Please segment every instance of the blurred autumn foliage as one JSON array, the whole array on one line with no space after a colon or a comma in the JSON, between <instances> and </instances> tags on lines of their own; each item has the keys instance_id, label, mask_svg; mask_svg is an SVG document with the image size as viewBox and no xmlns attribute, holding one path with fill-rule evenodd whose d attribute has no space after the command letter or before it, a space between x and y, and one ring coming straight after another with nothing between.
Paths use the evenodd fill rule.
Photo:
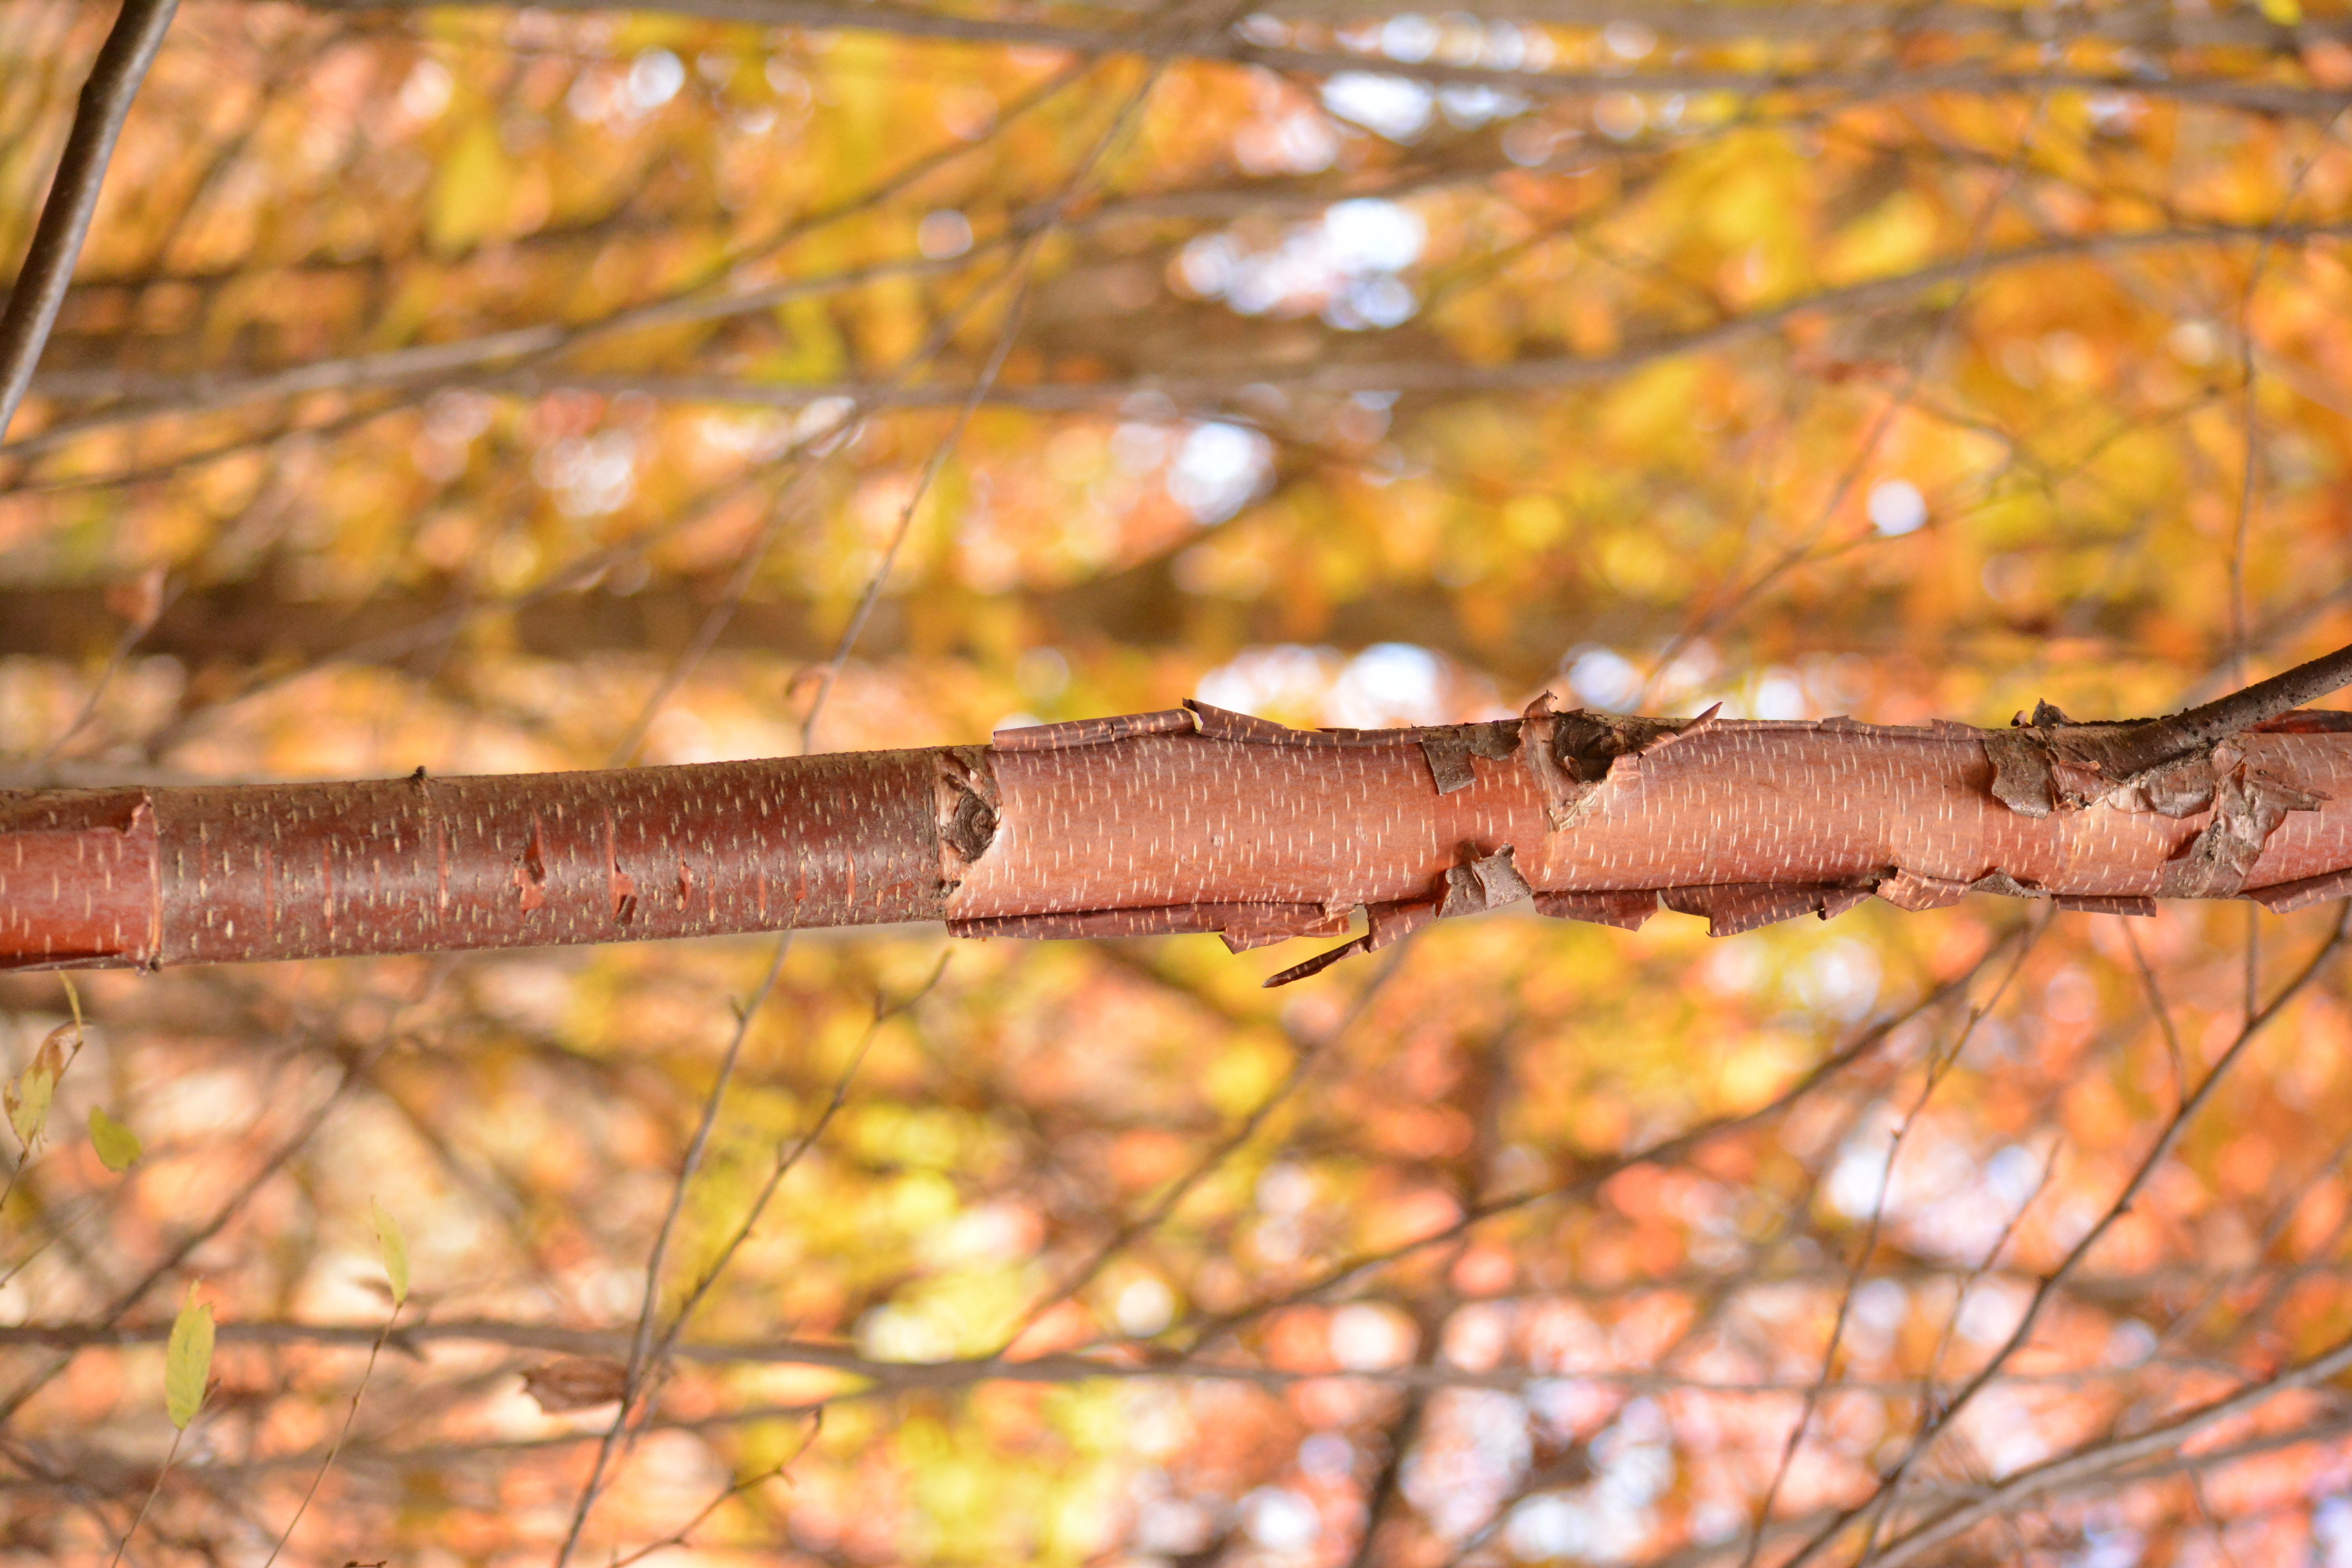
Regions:
<instances>
[{"instance_id":1,"label":"blurred autumn foliage","mask_svg":"<svg viewBox=\"0 0 2352 1568\"><path fill-rule=\"evenodd\" d=\"M1501 715L1544 688L1596 708L1996 723L2043 697L2079 715L2153 712L2352 640L2351 16L2237 5L1500 4L1424 16L1352 0L1236 7L745 0L659 12L188 2L131 113L72 293L0 462L0 766L24 784L493 772L773 754L800 747L826 660L879 586L810 742L824 750L978 741L995 725L1208 701L1304 724L1428 723ZM2335 913L2175 905L2146 922L1986 900L1908 917L1882 905L1713 943L1680 916L1631 933L1507 915L1448 922L1388 958L1267 994L1290 949L1232 959L1208 939L950 945L937 929L808 936L772 941L90 976L71 1005L54 976L0 984L10 1075L68 1061L0 1214L0 1559L58 1563L129 1562L260 1563L349 1426L280 1562L502 1564L573 1561L1421 1568L1515 1563L2352 1563L2352 1016ZM110 6L22 0L0 9L0 258L21 256ZM217 1317L211 1389L182 1435L194 1328L163 1343L200 1300Z\"/></svg>"}]
</instances>

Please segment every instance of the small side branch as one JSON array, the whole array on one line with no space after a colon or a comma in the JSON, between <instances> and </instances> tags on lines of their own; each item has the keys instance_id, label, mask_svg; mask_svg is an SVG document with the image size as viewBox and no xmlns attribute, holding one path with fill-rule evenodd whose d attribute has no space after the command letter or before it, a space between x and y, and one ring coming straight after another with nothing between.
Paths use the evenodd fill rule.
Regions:
<instances>
[{"instance_id":1,"label":"small side branch","mask_svg":"<svg viewBox=\"0 0 2352 1568\"><path fill-rule=\"evenodd\" d=\"M2123 776L2142 773L2185 756L2286 713L2352 683L2352 647L2347 647L2210 702L2135 727L2116 742L2116 762Z\"/></svg>"},{"instance_id":2,"label":"small side branch","mask_svg":"<svg viewBox=\"0 0 2352 1568\"><path fill-rule=\"evenodd\" d=\"M80 93L72 127L32 240L0 321L0 437L4 437L26 393L68 286L120 131L176 11L177 0L126 0Z\"/></svg>"}]
</instances>

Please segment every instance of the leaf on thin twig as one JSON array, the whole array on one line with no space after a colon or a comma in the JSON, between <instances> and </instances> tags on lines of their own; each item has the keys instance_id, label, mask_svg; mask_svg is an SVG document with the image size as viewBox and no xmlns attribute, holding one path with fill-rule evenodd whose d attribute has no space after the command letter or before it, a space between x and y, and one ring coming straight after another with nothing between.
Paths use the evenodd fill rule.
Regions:
<instances>
[{"instance_id":1,"label":"leaf on thin twig","mask_svg":"<svg viewBox=\"0 0 2352 1568\"><path fill-rule=\"evenodd\" d=\"M30 1064L0 1094L11 1125L27 1153L43 1131L58 1081L69 1058L66 1045L69 1039L79 1046L79 1026L74 1023L60 1026L46 1037Z\"/></svg>"},{"instance_id":2,"label":"leaf on thin twig","mask_svg":"<svg viewBox=\"0 0 2352 1568\"><path fill-rule=\"evenodd\" d=\"M143 1152L143 1142L134 1131L100 1107L93 1106L89 1112L89 1127L93 1145L102 1164L110 1172L121 1173L140 1159Z\"/></svg>"},{"instance_id":3,"label":"leaf on thin twig","mask_svg":"<svg viewBox=\"0 0 2352 1568\"><path fill-rule=\"evenodd\" d=\"M380 1246L380 1254L391 1287L393 1302L395 1308L404 1303L409 1289L410 1275L408 1254L404 1236L396 1220L378 1201L372 1199L372 1206Z\"/></svg>"},{"instance_id":4,"label":"leaf on thin twig","mask_svg":"<svg viewBox=\"0 0 2352 1568\"><path fill-rule=\"evenodd\" d=\"M619 1400L625 1390L626 1370L619 1362L603 1358L566 1357L529 1370L523 1374L524 1391L538 1403L544 1413L553 1414L588 1408Z\"/></svg>"},{"instance_id":5,"label":"leaf on thin twig","mask_svg":"<svg viewBox=\"0 0 2352 1568\"><path fill-rule=\"evenodd\" d=\"M175 1427L184 1430L201 1407L207 1389L215 1341L215 1324L212 1306L197 1300L194 1283L173 1322L166 1348L165 1393L167 1411Z\"/></svg>"}]
</instances>

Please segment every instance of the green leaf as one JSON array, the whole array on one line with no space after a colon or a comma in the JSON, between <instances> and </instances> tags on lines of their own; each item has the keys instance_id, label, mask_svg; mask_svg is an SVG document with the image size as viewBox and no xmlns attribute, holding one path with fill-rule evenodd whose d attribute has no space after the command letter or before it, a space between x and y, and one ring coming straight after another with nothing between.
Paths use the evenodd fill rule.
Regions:
<instances>
[{"instance_id":1,"label":"green leaf","mask_svg":"<svg viewBox=\"0 0 2352 1568\"><path fill-rule=\"evenodd\" d=\"M140 1158L143 1152L143 1142L133 1131L110 1115L101 1108L93 1105L89 1115L89 1126L93 1144L101 1162L108 1170L118 1173L125 1171Z\"/></svg>"},{"instance_id":2,"label":"green leaf","mask_svg":"<svg viewBox=\"0 0 2352 1568\"><path fill-rule=\"evenodd\" d=\"M209 1303L198 1303L193 1283L173 1325L166 1350L165 1393L167 1411L175 1427L184 1430L204 1403L208 1384L215 1341L214 1311Z\"/></svg>"},{"instance_id":3,"label":"green leaf","mask_svg":"<svg viewBox=\"0 0 2352 1568\"><path fill-rule=\"evenodd\" d=\"M410 1281L409 1260L404 1237L397 1221L379 1202L371 1199L379 1240L381 1258L390 1282L395 1308L405 1302Z\"/></svg>"}]
</instances>

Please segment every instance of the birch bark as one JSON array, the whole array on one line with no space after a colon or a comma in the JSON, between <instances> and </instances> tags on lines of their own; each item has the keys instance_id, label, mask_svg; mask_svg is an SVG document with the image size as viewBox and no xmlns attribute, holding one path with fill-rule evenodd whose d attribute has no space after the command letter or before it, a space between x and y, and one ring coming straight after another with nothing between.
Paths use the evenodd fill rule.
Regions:
<instances>
[{"instance_id":1,"label":"birch bark","mask_svg":"<svg viewBox=\"0 0 2352 1568\"><path fill-rule=\"evenodd\" d=\"M2250 897L2279 911L2352 890L2352 714L2273 710L2312 686L2307 677L2161 721L2074 725L2049 709L2014 729L1636 719L1530 708L1521 720L1429 729L1306 732L1203 706L1000 732L992 744L577 773L0 795L0 967L135 966L545 945L938 919L963 936L1075 937L1220 931L1236 952L1294 936L1362 934L1275 977L1279 984L1449 917L1530 898L1539 912L1633 927L1664 906L1706 918L1718 936L1809 913L1830 919L1872 896L1917 910L1982 890L2121 913L2150 913L2157 897ZM2217 735L2215 710L2242 726Z\"/></svg>"}]
</instances>

